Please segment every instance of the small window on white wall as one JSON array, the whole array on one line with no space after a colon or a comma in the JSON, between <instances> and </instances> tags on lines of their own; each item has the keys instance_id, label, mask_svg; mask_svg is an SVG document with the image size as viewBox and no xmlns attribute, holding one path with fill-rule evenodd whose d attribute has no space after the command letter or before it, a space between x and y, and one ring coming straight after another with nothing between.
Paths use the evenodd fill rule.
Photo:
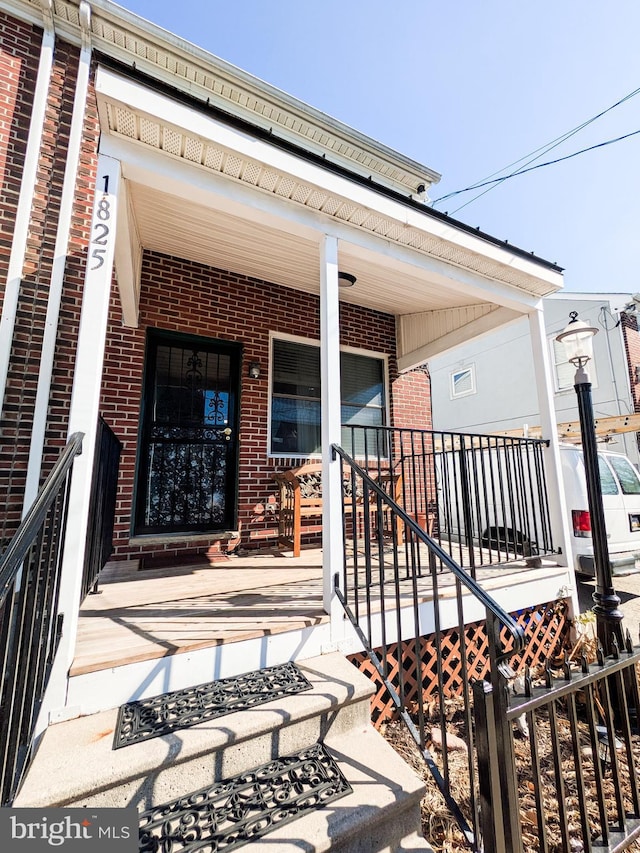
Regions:
<instances>
[{"instance_id":1,"label":"small window on white wall","mask_svg":"<svg viewBox=\"0 0 640 853\"><path fill-rule=\"evenodd\" d=\"M553 338L549 338L552 360L556 393L557 392L573 389L576 367L567 360L565 346ZM592 359L586 367L592 386L597 387L597 379L594 360Z\"/></svg>"},{"instance_id":2,"label":"small window on white wall","mask_svg":"<svg viewBox=\"0 0 640 853\"><path fill-rule=\"evenodd\" d=\"M451 398L456 398L465 396L476 393L475 372L474 364L470 366L452 371L450 375L450 388Z\"/></svg>"}]
</instances>

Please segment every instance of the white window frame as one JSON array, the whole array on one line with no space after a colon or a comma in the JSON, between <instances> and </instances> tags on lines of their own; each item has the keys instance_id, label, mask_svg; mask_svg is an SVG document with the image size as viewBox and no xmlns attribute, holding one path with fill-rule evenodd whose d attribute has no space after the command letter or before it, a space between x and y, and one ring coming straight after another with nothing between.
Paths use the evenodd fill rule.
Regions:
<instances>
[{"instance_id":1,"label":"white window frame","mask_svg":"<svg viewBox=\"0 0 640 853\"><path fill-rule=\"evenodd\" d=\"M272 444L271 440L272 428L271 418L272 414L273 374L273 344L274 340L288 341L310 346L315 346L320 350L321 342L317 339L277 332L269 332L268 395L267 453L269 459L321 459L321 453L309 454L301 453L275 452L271 450ZM381 352L349 346L340 346L340 351L375 359L383 362L384 398L384 413L385 421L384 426L388 426L390 410L389 365L389 355Z\"/></svg>"},{"instance_id":2,"label":"white window frame","mask_svg":"<svg viewBox=\"0 0 640 853\"><path fill-rule=\"evenodd\" d=\"M450 393L450 399L454 400L474 394L476 394L476 375L475 362L461 367L457 368L450 371L450 385L449 389ZM466 372L470 373L471 380L471 388L468 390L460 392L456 392L455 387L455 377Z\"/></svg>"},{"instance_id":3,"label":"white window frame","mask_svg":"<svg viewBox=\"0 0 640 853\"><path fill-rule=\"evenodd\" d=\"M556 356L556 352L562 352L564 356L562 344L557 342L555 334L548 337L551 366L553 375L554 389L556 394L564 394L574 390L574 384L572 380L571 383L561 388L558 370L559 365L569 364L567 359L558 360ZM594 359L591 359L586 366L586 370L588 374L593 388L598 388L597 373Z\"/></svg>"}]
</instances>

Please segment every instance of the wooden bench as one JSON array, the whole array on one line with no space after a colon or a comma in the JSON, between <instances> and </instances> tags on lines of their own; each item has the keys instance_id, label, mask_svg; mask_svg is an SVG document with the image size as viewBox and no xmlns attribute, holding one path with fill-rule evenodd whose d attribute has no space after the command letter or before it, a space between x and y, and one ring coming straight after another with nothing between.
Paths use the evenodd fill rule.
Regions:
<instances>
[{"instance_id":1,"label":"wooden bench","mask_svg":"<svg viewBox=\"0 0 640 853\"><path fill-rule=\"evenodd\" d=\"M278 483L279 495L278 539L279 546L292 548L294 557L300 556L301 550L302 522L305 518L321 517L323 505L321 488L322 466L321 462L311 462L294 469L290 469L276 473L274 477ZM376 494L372 491L370 495L369 506L365 508L362 496L356 496L355 503L350 496L344 501L344 512L353 515L354 506L357 514L373 516L377 510ZM388 471L370 472L373 478L388 484L391 480ZM397 498L401 492L402 486L400 480L396 477L393 495ZM349 494L351 483L347 479L344 484L345 494Z\"/></svg>"}]
</instances>

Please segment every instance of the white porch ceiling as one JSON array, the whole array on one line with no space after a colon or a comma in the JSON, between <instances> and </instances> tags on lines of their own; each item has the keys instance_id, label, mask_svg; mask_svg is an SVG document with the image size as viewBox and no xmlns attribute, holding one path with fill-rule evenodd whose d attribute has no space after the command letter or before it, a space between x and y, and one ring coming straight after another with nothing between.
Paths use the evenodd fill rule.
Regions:
<instances>
[{"instance_id":1,"label":"white porch ceiling","mask_svg":"<svg viewBox=\"0 0 640 853\"><path fill-rule=\"evenodd\" d=\"M318 236L310 235L307 240L303 236L231 215L227 212L196 205L186 197L176 197L137 183L126 182L142 247L149 250L192 260L200 263L308 292L318 293L320 279ZM467 305L468 297L443 288L439 283L431 282L396 261L341 243L340 254L340 268L357 276L356 286L341 291L341 299L369 308L397 315Z\"/></svg>"}]
</instances>

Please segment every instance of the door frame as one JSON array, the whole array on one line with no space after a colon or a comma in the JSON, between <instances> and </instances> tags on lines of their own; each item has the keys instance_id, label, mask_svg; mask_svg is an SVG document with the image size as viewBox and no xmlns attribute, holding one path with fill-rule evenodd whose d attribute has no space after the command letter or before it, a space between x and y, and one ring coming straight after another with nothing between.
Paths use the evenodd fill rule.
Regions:
<instances>
[{"instance_id":1,"label":"door frame","mask_svg":"<svg viewBox=\"0 0 640 853\"><path fill-rule=\"evenodd\" d=\"M136 447L136 460L130 522L130 537L159 536L175 539L179 537L203 535L214 535L237 529L238 520L239 472L239 458L240 454L239 441L240 417L241 372L243 360L243 346L240 342L152 327L148 327L146 333L140 408ZM138 502L141 497L141 479L143 475L142 466L147 463L142 458L142 452L145 441L145 423L150 391L150 383L154 382L152 367L156 362L150 358L152 347L156 348L163 342L173 342L177 345L184 346L195 344L210 350L224 351L231 357L229 382L230 394L234 396L233 412L234 430L234 450L232 464L228 466L225 499L230 503L225 514L229 524L221 528L209 529L188 529L172 531L143 530L139 522L140 512Z\"/></svg>"}]
</instances>

